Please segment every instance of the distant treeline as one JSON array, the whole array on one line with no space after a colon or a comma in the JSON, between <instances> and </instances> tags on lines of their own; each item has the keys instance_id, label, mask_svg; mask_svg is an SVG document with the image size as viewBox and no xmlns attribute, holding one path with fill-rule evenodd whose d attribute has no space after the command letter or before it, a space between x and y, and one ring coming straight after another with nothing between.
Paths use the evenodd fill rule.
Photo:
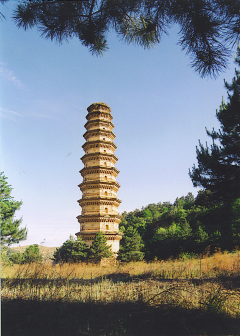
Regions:
<instances>
[{"instance_id":1,"label":"distant treeline","mask_svg":"<svg viewBox=\"0 0 240 336\"><path fill-rule=\"evenodd\" d=\"M172 256L176 257L182 253L195 254L203 253L207 249L211 252L218 248L225 250L234 250L236 246L240 246L240 199L237 199L229 204L211 205L211 196L209 191L200 190L196 199L191 192L185 196L176 199L174 203L167 202L147 205L140 210L139 209L129 212L123 212L119 230L124 233L121 243L121 251L122 256L126 251L125 246L131 244L130 242L140 240L140 249L144 254L144 258L148 260L157 259L165 259Z\"/></svg>"}]
</instances>

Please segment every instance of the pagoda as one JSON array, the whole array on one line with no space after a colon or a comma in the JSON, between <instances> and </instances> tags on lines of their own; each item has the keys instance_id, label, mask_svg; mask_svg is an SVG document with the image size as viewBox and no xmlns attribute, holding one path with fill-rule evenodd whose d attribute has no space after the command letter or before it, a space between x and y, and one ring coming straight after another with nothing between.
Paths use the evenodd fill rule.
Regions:
<instances>
[{"instance_id":1,"label":"pagoda","mask_svg":"<svg viewBox=\"0 0 240 336\"><path fill-rule=\"evenodd\" d=\"M111 121L112 117L110 107L104 103L94 103L87 108L88 112L86 117L87 121L85 125L86 131L83 136L86 141L82 147L85 153L81 159L85 167L80 170L83 180L79 187L82 193L82 197L78 202L82 209L81 215L77 217L80 227L80 232L75 234L81 237L85 242L90 247L97 233L102 232L107 239L107 244L111 246L114 253L118 253L122 233L119 232L119 225L121 217L118 213L118 208L121 202L117 197L117 192L120 186L117 182L116 178L119 172L115 167L115 165L118 159L114 154L117 147L113 142L115 136L112 131L114 127Z\"/></svg>"}]
</instances>

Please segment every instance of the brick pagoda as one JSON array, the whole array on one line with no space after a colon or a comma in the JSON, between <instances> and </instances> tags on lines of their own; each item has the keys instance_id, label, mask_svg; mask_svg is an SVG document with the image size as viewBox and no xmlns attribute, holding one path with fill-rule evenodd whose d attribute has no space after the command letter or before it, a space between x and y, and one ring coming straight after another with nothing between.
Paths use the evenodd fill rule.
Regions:
<instances>
[{"instance_id":1,"label":"brick pagoda","mask_svg":"<svg viewBox=\"0 0 240 336\"><path fill-rule=\"evenodd\" d=\"M91 105L87 108L88 112L86 117L87 121L85 125L86 131L84 137L86 141L82 147L86 154L81 159L85 167L80 172L83 178L83 182L79 186L82 193L82 197L78 202L82 209L81 215L77 217L80 227L80 232L75 234L81 237L89 247L97 233L101 231L107 239L107 244L111 246L114 253L118 253L120 240L123 236L119 231L119 224L121 217L118 213L118 208L121 202L117 197L117 192L120 186L117 182L116 178L119 172L114 166L118 160L114 153L117 147L113 142L115 136L112 131L114 127L111 121L112 117L110 107L104 103L96 103Z\"/></svg>"}]
</instances>

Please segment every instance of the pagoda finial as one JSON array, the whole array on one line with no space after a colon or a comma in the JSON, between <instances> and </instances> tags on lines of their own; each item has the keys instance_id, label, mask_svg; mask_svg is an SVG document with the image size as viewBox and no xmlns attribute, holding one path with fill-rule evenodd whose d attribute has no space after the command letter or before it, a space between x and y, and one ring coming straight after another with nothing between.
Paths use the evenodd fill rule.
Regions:
<instances>
[{"instance_id":1,"label":"pagoda finial","mask_svg":"<svg viewBox=\"0 0 240 336\"><path fill-rule=\"evenodd\" d=\"M89 113L90 112L94 110L100 110L98 109L108 110L110 113L111 111L110 107L106 104L102 102L99 102L91 104L87 109Z\"/></svg>"}]
</instances>

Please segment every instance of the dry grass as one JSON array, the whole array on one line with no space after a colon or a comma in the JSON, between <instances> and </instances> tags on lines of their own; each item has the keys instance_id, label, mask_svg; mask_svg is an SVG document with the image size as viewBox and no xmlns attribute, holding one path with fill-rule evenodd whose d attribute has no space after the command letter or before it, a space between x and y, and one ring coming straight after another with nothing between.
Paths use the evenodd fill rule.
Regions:
<instances>
[{"instance_id":1,"label":"dry grass","mask_svg":"<svg viewBox=\"0 0 240 336\"><path fill-rule=\"evenodd\" d=\"M179 259L173 260L149 262L149 263L142 261L143 262L121 263L104 267L89 263L53 265L48 263L43 265L41 270L41 266L37 265L15 265L2 267L2 277L12 278L20 277L16 274L24 274L25 277L32 277L32 274L38 270L44 278L48 278L55 279L61 277L67 277L79 279L88 279L93 278L114 276L117 274L121 274L126 278L147 278L151 277L155 279L208 279L214 277L240 275L240 251L232 253L218 251L211 256L206 255L199 257L186 260Z\"/></svg>"},{"instance_id":2,"label":"dry grass","mask_svg":"<svg viewBox=\"0 0 240 336\"><path fill-rule=\"evenodd\" d=\"M103 309L112 304L118 309L117 321L118 329L125 313L118 307L126 307L123 309L130 309L130 314L141 314L136 312L136 307L141 306L150 314L149 321L156 311L172 309L184 311L183 316L186 319L189 312L197 312L195 318L199 318L205 314L215 314L214 317L222 315L220 324L227 319L231 319L231 325L227 326L233 336L240 323L240 252L231 253L223 253L219 251L210 257L206 256L200 259L174 260L148 263L140 262L104 267L92 264L65 264L61 265L39 264L7 266L2 267L2 302L38 302L43 304L53 302L64 304L70 309L70 305L85 305L83 309L91 306L89 314L100 305ZM135 335L133 328L128 322L123 322L125 326L121 332L116 333L115 327L111 326L112 333L99 332L95 320L91 320L89 328L92 332L97 328L97 335ZM189 330L196 332L194 319L187 322ZM144 335L143 330L150 322L146 322L145 326L141 327L136 334ZM180 321L181 328L175 330L185 330L185 324ZM15 311L11 307L11 312Z\"/></svg>"}]
</instances>

